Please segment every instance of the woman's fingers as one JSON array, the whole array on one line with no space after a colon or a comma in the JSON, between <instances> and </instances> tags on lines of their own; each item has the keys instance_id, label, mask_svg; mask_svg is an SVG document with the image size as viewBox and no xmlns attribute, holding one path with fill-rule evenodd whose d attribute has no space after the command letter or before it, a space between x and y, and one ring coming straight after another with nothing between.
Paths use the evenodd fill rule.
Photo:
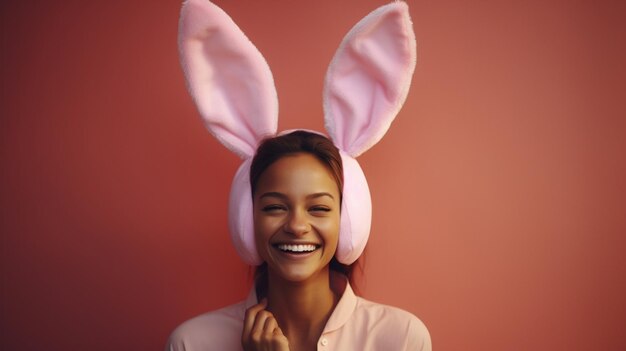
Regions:
<instances>
[{"instance_id":1,"label":"woman's fingers","mask_svg":"<svg viewBox=\"0 0 626 351\"><path fill-rule=\"evenodd\" d=\"M263 335L263 342L273 350L288 350L288 340L283 334L275 318L272 316L266 319L265 324Z\"/></svg>"},{"instance_id":2,"label":"woman's fingers","mask_svg":"<svg viewBox=\"0 0 626 351\"><path fill-rule=\"evenodd\" d=\"M274 333L275 329L279 329L278 326L276 319L272 316L265 320L265 324L263 330L264 334L270 335L274 335Z\"/></svg>"},{"instance_id":3,"label":"woman's fingers","mask_svg":"<svg viewBox=\"0 0 626 351\"><path fill-rule=\"evenodd\" d=\"M267 300L263 299L260 303L252 306L246 310L245 314L243 330L242 337L242 341L249 340L251 332L252 332L255 322L258 313L266 308L267 304Z\"/></svg>"},{"instance_id":4,"label":"woman's fingers","mask_svg":"<svg viewBox=\"0 0 626 351\"><path fill-rule=\"evenodd\" d=\"M271 350L282 351L289 351L288 341L282 332L275 317L269 311L265 310L267 303L265 300L260 303L251 307L246 311L242 336L242 343L244 350L249 351Z\"/></svg>"},{"instance_id":5,"label":"woman's fingers","mask_svg":"<svg viewBox=\"0 0 626 351\"><path fill-rule=\"evenodd\" d=\"M272 332L273 336L270 343L272 350L283 351L289 351L289 347L288 340L284 334L283 334L281 329L277 326Z\"/></svg>"},{"instance_id":6,"label":"woman's fingers","mask_svg":"<svg viewBox=\"0 0 626 351\"><path fill-rule=\"evenodd\" d=\"M255 321L252 329L250 335L251 339L256 342L260 342L267 338L264 331L265 325L267 319L274 319L272 315L269 311L263 310L257 313Z\"/></svg>"},{"instance_id":7,"label":"woman's fingers","mask_svg":"<svg viewBox=\"0 0 626 351\"><path fill-rule=\"evenodd\" d=\"M281 329L278 327L277 327L273 330L273 334L276 336L284 336L284 334L283 334Z\"/></svg>"}]
</instances>

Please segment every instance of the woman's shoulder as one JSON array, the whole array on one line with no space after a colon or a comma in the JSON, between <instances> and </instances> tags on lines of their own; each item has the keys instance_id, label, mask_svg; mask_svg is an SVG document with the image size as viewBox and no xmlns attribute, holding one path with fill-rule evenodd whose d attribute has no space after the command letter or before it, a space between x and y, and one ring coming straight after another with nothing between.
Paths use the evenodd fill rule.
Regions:
<instances>
[{"instance_id":1,"label":"woman's shoulder","mask_svg":"<svg viewBox=\"0 0 626 351\"><path fill-rule=\"evenodd\" d=\"M395 306L388 305L371 301L359 296L357 298L356 313L364 314L370 317L383 318L395 321L395 320L408 322L421 323L418 317L410 312Z\"/></svg>"},{"instance_id":2,"label":"woman's shoulder","mask_svg":"<svg viewBox=\"0 0 626 351\"><path fill-rule=\"evenodd\" d=\"M406 341L406 345L412 345L405 349L427 350L431 350L431 342L430 335L426 326L417 316L410 312L397 307L374 302L357 296L357 304L354 311L355 317L363 323L363 328L374 335L384 336L385 339L391 337Z\"/></svg>"},{"instance_id":3,"label":"woman's shoulder","mask_svg":"<svg viewBox=\"0 0 626 351\"><path fill-rule=\"evenodd\" d=\"M188 320L179 325L171 334L169 338L166 350L170 351L231 350L239 349L241 346L240 337L241 339L243 316L245 312L245 300L241 302L216 310L199 315Z\"/></svg>"}]
</instances>

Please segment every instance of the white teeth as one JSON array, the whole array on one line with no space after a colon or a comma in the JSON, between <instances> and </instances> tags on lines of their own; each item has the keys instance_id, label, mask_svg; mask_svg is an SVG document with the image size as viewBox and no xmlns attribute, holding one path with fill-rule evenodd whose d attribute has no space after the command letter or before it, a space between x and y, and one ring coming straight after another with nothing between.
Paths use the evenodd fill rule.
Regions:
<instances>
[{"instance_id":1,"label":"white teeth","mask_svg":"<svg viewBox=\"0 0 626 351\"><path fill-rule=\"evenodd\" d=\"M278 244L278 248L283 251L300 252L310 252L315 250L316 246L311 244L299 245L280 244L279 246Z\"/></svg>"}]
</instances>

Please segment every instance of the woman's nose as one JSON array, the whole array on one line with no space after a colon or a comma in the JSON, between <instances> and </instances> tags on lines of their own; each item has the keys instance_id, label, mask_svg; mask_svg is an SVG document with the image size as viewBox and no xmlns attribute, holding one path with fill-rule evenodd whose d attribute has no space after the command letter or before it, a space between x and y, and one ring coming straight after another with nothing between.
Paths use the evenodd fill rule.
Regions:
<instances>
[{"instance_id":1,"label":"woman's nose","mask_svg":"<svg viewBox=\"0 0 626 351\"><path fill-rule=\"evenodd\" d=\"M295 210L290 213L290 215L285 224L285 231L292 234L297 235L302 235L308 233L310 229L310 225L307 218L306 211Z\"/></svg>"}]
</instances>

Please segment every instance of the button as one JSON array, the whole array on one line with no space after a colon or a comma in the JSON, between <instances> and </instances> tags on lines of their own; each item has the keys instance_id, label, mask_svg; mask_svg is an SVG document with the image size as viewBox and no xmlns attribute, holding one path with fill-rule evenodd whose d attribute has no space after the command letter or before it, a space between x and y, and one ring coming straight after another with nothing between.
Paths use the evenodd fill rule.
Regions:
<instances>
[{"instance_id":1,"label":"button","mask_svg":"<svg viewBox=\"0 0 626 351\"><path fill-rule=\"evenodd\" d=\"M329 341L325 338L322 338L321 341L321 345L323 346L327 346L328 342Z\"/></svg>"}]
</instances>

